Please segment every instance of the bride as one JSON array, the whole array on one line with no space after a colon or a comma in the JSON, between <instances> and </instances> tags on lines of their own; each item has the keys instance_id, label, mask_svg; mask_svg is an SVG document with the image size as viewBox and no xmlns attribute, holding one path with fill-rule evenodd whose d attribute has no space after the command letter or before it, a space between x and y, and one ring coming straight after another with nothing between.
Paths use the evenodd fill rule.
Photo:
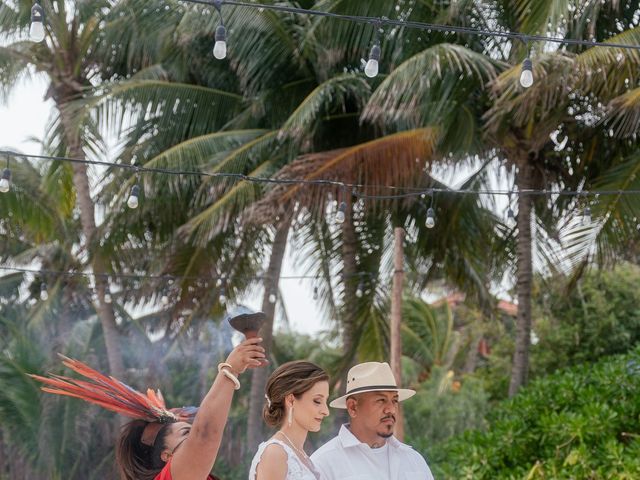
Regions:
<instances>
[{"instance_id":1,"label":"bride","mask_svg":"<svg viewBox=\"0 0 640 480\"><path fill-rule=\"evenodd\" d=\"M282 365L271 374L266 385L266 404L263 411L264 420L269 426L278 428L277 432L268 440L260 445L253 459L249 474L249 480L319 480L319 474L304 449L304 444L309 431L315 432L319 431L323 418L329 415L327 404L329 392L329 378L326 372L315 364L305 361L294 361Z\"/></svg>"}]
</instances>

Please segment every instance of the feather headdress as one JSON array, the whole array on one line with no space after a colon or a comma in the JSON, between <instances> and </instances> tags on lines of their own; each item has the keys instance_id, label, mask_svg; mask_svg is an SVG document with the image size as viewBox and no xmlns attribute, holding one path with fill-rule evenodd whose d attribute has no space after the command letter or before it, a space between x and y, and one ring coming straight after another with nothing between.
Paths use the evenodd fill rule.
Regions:
<instances>
[{"instance_id":1,"label":"feather headdress","mask_svg":"<svg viewBox=\"0 0 640 480\"><path fill-rule=\"evenodd\" d=\"M114 377L104 375L81 362L61 355L64 365L89 380L89 381L51 374L47 377L36 375L29 376L44 384L42 390L49 393L77 398L131 418L145 421L151 423L143 435L142 442L148 445L152 445L158 432L163 424L182 421L187 422L192 422L197 412L197 407L188 407L168 409L160 390L148 389L146 395L130 387Z\"/></svg>"}]
</instances>

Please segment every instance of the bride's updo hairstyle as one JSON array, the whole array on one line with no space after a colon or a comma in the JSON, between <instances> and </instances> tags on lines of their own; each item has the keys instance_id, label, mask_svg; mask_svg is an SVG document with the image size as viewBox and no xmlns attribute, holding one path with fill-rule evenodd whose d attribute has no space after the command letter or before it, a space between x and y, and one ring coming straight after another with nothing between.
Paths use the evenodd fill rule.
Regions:
<instances>
[{"instance_id":1,"label":"bride's updo hairstyle","mask_svg":"<svg viewBox=\"0 0 640 480\"><path fill-rule=\"evenodd\" d=\"M268 378L265 390L266 404L263 410L263 417L267 425L271 427L278 427L282 425L285 419L285 396L292 394L298 398L313 387L317 382L330 380L328 374L320 367L308 361L293 361L284 364L277 368Z\"/></svg>"}]
</instances>

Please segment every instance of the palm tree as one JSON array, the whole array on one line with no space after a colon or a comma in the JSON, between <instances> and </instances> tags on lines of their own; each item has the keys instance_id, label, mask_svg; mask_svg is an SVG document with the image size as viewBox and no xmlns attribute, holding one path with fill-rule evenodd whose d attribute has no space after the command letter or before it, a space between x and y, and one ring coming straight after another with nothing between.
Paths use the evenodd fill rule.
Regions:
<instances>
[{"instance_id":1,"label":"palm tree","mask_svg":"<svg viewBox=\"0 0 640 480\"><path fill-rule=\"evenodd\" d=\"M579 89L578 85L589 85L593 69L578 68L583 75L576 75L575 55L570 48L535 55L534 75L537 80L532 88L524 91L518 84L521 59L525 56L524 45L491 38L471 49L457 45L435 44L398 65L373 94L364 115L385 125L400 120L422 124L438 118L445 126L462 120L468 123L467 131L483 133L474 137L482 142L465 142L466 136L455 136L464 129L452 129L450 151L463 159L478 153L485 158L495 158L516 169L515 186L520 193L518 200L516 264L516 287L519 305L516 341L510 388L511 396L526 382L531 324L531 284L533 268L532 245L532 224L534 219L539 240L557 238L555 231L566 222L568 212L574 212L578 203L554 198L552 209L546 197L534 197L525 193L530 189L579 188L596 177L588 169L601 160L582 150L582 145L602 134L602 129L590 128L575 112L576 106L594 105L587 92L590 87ZM592 5L581 8L569 23L564 22L559 1L532 2L524 1L499 2L499 8L487 17L495 16L504 29L532 35L551 30L568 38L590 35L610 36L618 19L625 25L632 21L633 11L625 6L596 7ZM570 137L571 147L562 152L551 138L560 129ZM491 72L489 60L472 50L491 53L501 61L490 62L498 76ZM476 25L484 25L486 12L477 12ZM628 42L630 38L623 33L615 39ZM580 155L586 155L589 167L583 162L580 168ZM568 165L563 159L568 153L571 160Z\"/></svg>"},{"instance_id":2,"label":"palm tree","mask_svg":"<svg viewBox=\"0 0 640 480\"><path fill-rule=\"evenodd\" d=\"M152 27L162 25L164 35L171 32L178 15L176 10L165 10L159 1L152 4L135 0L113 4L107 1L94 1L71 4L47 1L43 2L46 18L46 37L44 42L35 44L24 39L29 25L31 3L23 0L9 4L5 3L0 10L0 32L7 38L16 39L0 49L0 63L4 66L1 79L3 89L9 90L33 68L40 75L45 75L49 80L48 96L54 100L56 116L52 133L58 146L57 151L79 160L86 159L85 148L101 145L94 125L90 120L79 124L75 119L70 104L82 96L86 88L99 80L98 74L107 79L127 74L129 68L140 69L158 55L156 40L158 36ZM108 302L109 284L105 275L109 270L109 261L100 250L96 225L95 202L86 163L73 163L73 184L76 197L75 204L79 210L82 235L81 243L89 258L88 263L95 274L96 309L103 328L110 370L115 375L120 376L125 372L113 306ZM151 35L154 41L148 41Z\"/></svg>"}]
</instances>

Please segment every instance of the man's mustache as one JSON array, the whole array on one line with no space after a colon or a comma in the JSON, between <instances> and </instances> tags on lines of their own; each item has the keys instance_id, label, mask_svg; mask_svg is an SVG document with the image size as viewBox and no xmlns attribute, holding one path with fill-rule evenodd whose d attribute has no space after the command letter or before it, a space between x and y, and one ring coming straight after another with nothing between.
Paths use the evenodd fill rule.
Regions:
<instances>
[{"instance_id":1,"label":"man's mustache","mask_svg":"<svg viewBox=\"0 0 640 480\"><path fill-rule=\"evenodd\" d=\"M382 422L386 420L391 419L395 422L396 422L396 419L394 415L389 415L382 418L381 418L380 422Z\"/></svg>"}]
</instances>

